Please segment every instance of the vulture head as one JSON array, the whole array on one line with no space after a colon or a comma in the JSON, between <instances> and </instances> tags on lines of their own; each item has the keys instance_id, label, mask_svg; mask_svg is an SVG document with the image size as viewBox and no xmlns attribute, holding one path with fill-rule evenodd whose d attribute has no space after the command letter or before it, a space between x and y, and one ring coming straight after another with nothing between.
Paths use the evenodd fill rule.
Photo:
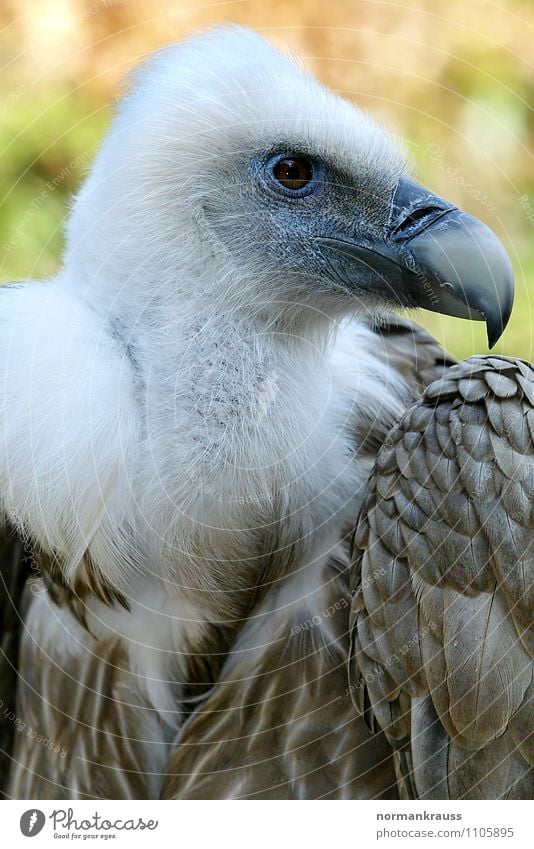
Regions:
<instances>
[{"instance_id":1,"label":"vulture head","mask_svg":"<svg viewBox=\"0 0 534 849\"><path fill-rule=\"evenodd\" d=\"M171 331L169 315L190 308L193 316L208 302L213 313L228 311L258 326L310 328L352 312L378 317L386 309L422 307L451 315L486 320L490 345L501 335L511 309L513 284L510 264L502 245L488 227L407 178L403 156L389 134L353 105L317 84L304 70L254 33L235 28L217 31L195 41L165 49L136 73L91 174L74 205L68 232L67 266L91 300L132 328L144 314L151 324Z\"/></svg>"}]
</instances>

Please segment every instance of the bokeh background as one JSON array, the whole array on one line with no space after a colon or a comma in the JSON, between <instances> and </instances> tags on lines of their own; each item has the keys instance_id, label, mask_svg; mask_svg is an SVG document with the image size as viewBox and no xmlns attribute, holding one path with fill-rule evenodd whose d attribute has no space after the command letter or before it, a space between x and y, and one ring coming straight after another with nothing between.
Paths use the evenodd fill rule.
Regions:
<instances>
[{"instance_id":1,"label":"bokeh background","mask_svg":"<svg viewBox=\"0 0 534 849\"><path fill-rule=\"evenodd\" d=\"M0 0L0 281L53 275L61 261L63 224L70 198L84 177L107 126L125 75L147 52L206 27L233 22L251 26L277 43L297 51L311 71L329 86L368 109L404 139L417 178L488 223L499 234L513 259L518 293L512 320L496 350L534 360L534 177L533 158L534 122L534 3L530 0L395 0L233 0L209 3L204 0ZM421 320L452 352L461 357L487 350L483 325L421 313Z\"/></svg>"}]
</instances>

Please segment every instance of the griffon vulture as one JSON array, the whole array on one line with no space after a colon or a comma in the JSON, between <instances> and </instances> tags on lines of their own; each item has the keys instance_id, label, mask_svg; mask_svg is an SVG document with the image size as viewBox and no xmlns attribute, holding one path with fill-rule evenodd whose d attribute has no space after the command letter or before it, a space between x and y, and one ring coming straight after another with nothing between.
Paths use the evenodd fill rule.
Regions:
<instances>
[{"instance_id":1,"label":"griffon vulture","mask_svg":"<svg viewBox=\"0 0 534 849\"><path fill-rule=\"evenodd\" d=\"M531 687L528 582L532 476L532 376L527 366L493 357L456 366L425 333L390 311L420 307L486 322L490 344L498 340L510 314L513 291L510 263L501 244L485 225L410 180L402 153L386 132L252 32L229 28L162 51L136 73L69 216L64 267L53 281L6 285L0 293L0 499L7 530L2 562L2 735L4 794L16 798L395 798L400 795L528 795L525 695ZM353 638L349 640L349 544L361 506L353 560Z\"/></svg>"}]
</instances>

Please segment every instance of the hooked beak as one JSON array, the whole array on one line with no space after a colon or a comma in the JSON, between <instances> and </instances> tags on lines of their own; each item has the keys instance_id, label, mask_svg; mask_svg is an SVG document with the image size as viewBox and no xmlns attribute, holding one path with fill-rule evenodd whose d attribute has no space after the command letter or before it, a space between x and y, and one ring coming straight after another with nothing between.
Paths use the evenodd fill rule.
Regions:
<instances>
[{"instance_id":1,"label":"hooked beak","mask_svg":"<svg viewBox=\"0 0 534 849\"><path fill-rule=\"evenodd\" d=\"M324 258L337 277L357 291L372 292L395 306L424 308L447 315L486 321L489 347L493 347L503 333L511 313L514 291L513 273L509 258L501 242L485 224L415 183L401 179L395 192L385 237L379 239L327 237L318 239Z\"/></svg>"}]
</instances>

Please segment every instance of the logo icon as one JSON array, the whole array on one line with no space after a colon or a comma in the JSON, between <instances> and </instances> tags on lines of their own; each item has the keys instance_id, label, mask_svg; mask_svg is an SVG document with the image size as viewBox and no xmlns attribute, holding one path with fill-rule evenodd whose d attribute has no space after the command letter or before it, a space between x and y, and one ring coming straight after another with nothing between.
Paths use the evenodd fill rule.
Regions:
<instances>
[{"instance_id":1,"label":"logo icon","mask_svg":"<svg viewBox=\"0 0 534 849\"><path fill-rule=\"evenodd\" d=\"M46 819L45 815L41 810L35 809L29 809L23 813L20 819L20 829L23 835L27 837L33 837L40 833L44 826Z\"/></svg>"}]
</instances>

